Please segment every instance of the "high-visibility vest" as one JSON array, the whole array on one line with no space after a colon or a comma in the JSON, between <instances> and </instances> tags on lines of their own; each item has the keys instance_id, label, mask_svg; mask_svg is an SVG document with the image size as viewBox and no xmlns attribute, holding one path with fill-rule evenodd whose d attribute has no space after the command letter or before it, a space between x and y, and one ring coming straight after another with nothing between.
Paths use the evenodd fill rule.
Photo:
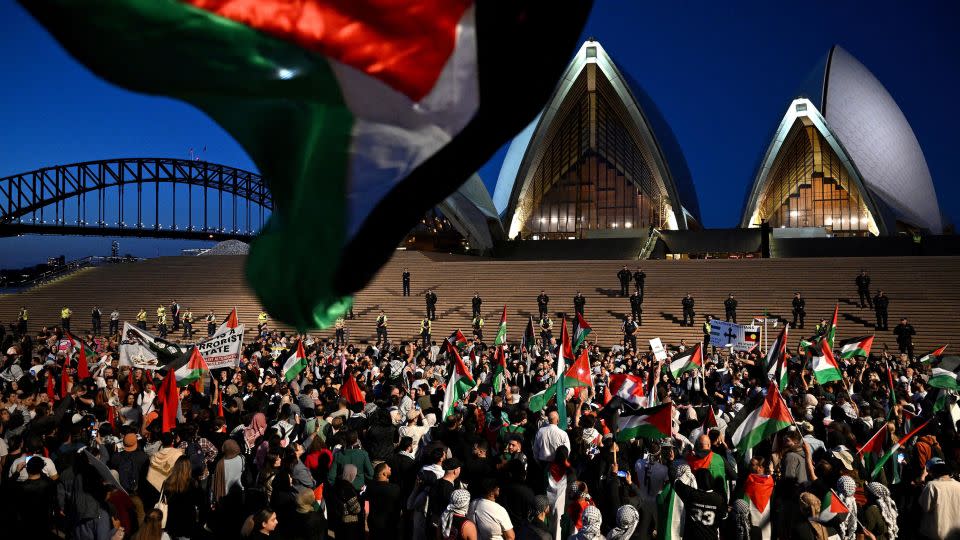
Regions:
<instances>
[{"instance_id":1,"label":"high-visibility vest","mask_svg":"<svg viewBox=\"0 0 960 540\"><path fill-rule=\"evenodd\" d=\"M265 312L261 312L258 316L258 321L261 323L266 323L268 318L267 314Z\"/></svg>"},{"instance_id":2,"label":"high-visibility vest","mask_svg":"<svg viewBox=\"0 0 960 540\"><path fill-rule=\"evenodd\" d=\"M162 312L158 315L158 324L166 324L166 314Z\"/></svg>"},{"instance_id":3,"label":"high-visibility vest","mask_svg":"<svg viewBox=\"0 0 960 540\"><path fill-rule=\"evenodd\" d=\"M28 310L24 309L22 309L19 315L19 319L24 320L24 321L28 320Z\"/></svg>"},{"instance_id":4,"label":"high-visibility vest","mask_svg":"<svg viewBox=\"0 0 960 540\"><path fill-rule=\"evenodd\" d=\"M146 321L147 317L147 314L145 310L141 310L137 315L137 321Z\"/></svg>"},{"instance_id":5,"label":"high-visibility vest","mask_svg":"<svg viewBox=\"0 0 960 540\"><path fill-rule=\"evenodd\" d=\"M61 311L61 318L63 319L70 318L70 317L72 313L70 309L66 307L64 307Z\"/></svg>"},{"instance_id":6,"label":"high-visibility vest","mask_svg":"<svg viewBox=\"0 0 960 540\"><path fill-rule=\"evenodd\" d=\"M423 319L421 322L421 332L425 331L429 333L431 329L432 325L431 321L428 319Z\"/></svg>"},{"instance_id":7,"label":"high-visibility vest","mask_svg":"<svg viewBox=\"0 0 960 540\"><path fill-rule=\"evenodd\" d=\"M165 313L165 308L161 306L157 310L157 316L159 317Z\"/></svg>"}]
</instances>

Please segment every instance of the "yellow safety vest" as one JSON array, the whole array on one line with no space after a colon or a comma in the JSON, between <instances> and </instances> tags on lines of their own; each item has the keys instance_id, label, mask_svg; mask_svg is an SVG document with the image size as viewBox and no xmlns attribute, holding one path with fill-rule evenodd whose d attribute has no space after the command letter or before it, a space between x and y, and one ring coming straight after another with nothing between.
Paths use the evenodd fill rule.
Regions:
<instances>
[{"instance_id":1,"label":"yellow safety vest","mask_svg":"<svg viewBox=\"0 0 960 540\"><path fill-rule=\"evenodd\" d=\"M20 311L19 319L24 320L24 321L28 320L28 311L25 309Z\"/></svg>"},{"instance_id":2,"label":"yellow safety vest","mask_svg":"<svg viewBox=\"0 0 960 540\"><path fill-rule=\"evenodd\" d=\"M70 309L65 307L61 311L61 318L66 319L66 318L70 318L72 313Z\"/></svg>"},{"instance_id":3,"label":"yellow safety vest","mask_svg":"<svg viewBox=\"0 0 960 540\"><path fill-rule=\"evenodd\" d=\"M165 312L165 308L161 306L161 307L158 308L156 312L158 317L164 314Z\"/></svg>"},{"instance_id":4,"label":"yellow safety vest","mask_svg":"<svg viewBox=\"0 0 960 540\"><path fill-rule=\"evenodd\" d=\"M432 325L431 321L429 319L425 319L421 321L421 332L425 331L430 332Z\"/></svg>"},{"instance_id":5,"label":"yellow safety vest","mask_svg":"<svg viewBox=\"0 0 960 540\"><path fill-rule=\"evenodd\" d=\"M258 322L263 323L267 322L268 317L266 313L265 312L261 312L258 316Z\"/></svg>"},{"instance_id":6,"label":"yellow safety vest","mask_svg":"<svg viewBox=\"0 0 960 540\"><path fill-rule=\"evenodd\" d=\"M146 321L147 317L147 314L145 310L141 310L137 315L137 321Z\"/></svg>"},{"instance_id":7,"label":"yellow safety vest","mask_svg":"<svg viewBox=\"0 0 960 540\"><path fill-rule=\"evenodd\" d=\"M192 312L188 311L184 313L183 317L183 321L192 323L193 319L193 317Z\"/></svg>"},{"instance_id":8,"label":"yellow safety vest","mask_svg":"<svg viewBox=\"0 0 960 540\"><path fill-rule=\"evenodd\" d=\"M166 324L166 314L161 312L158 316L158 324Z\"/></svg>"},{"instance_id":9,"label":"yellow safety vest","mask_svg":"<svg viewBox=\"0 0 960 540\"><path fill-rule=\"evenodd\" d=\"M337 319L335 323L335 327L336 329L340 329L344 328L345 324L345 321L342 317Z\"/></svg>"}]
</instances>

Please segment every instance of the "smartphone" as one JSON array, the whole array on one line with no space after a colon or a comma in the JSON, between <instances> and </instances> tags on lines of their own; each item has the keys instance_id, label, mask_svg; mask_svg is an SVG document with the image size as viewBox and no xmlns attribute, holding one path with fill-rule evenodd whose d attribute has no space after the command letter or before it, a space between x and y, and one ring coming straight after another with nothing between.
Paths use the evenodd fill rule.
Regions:
<instances>
[{"instance_id":1,"label":"smartphone","mask_svg":"<svg viewBox=\"0 0 960 540\"><path fill-rule=\"evenodd\" d=\"M96 438L98 434L98 433L97 429L91 429L90 434L91 438Z\"/></svg>"},{"instance_id":2,"label":"smartphone","mask_svg":"<svg viewBox=\"0 0 960 540\"><path fill-rule=\"evenodd\" d=\"M616 475L622 478L626 478L627 476L627 472L625 471L618 471Z\"/></svg>"},{"instance_id":3,"label":"smartphone","mask_svg":"<svg viewBox=\"0 0 960 540\"><path fill-rule=\"evenodd\" d=\"M906 455L901 452L897 454L897 461L900 465L906 461Z\"/></svg>"}]
</instances>

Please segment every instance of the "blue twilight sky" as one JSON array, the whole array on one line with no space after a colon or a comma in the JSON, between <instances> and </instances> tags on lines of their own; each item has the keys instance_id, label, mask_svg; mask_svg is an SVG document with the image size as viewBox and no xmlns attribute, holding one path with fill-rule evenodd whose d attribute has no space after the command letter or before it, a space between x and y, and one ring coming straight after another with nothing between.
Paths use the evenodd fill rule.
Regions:
<instances>
[{"instance_id":1,"label":"blue twilight sky","mask_svg":"<svg viewBox=\"0 0 960 540\"><path fill-rule=\"evenodd\" d=\"M758 160L788 104L817 61L837 42L865 64L887 88L909 120L925 153L947 223L960 218L960 189L955 171L960 119L956 98L960 82L960 1L895 1L811 0L798 4L754 0L735 2L681 1L665 2L598 0L582 37L595 36L625 71L633 75L659 107L675 133L691 169L706 227L734 227ZM207 146L206 160L254 170L252 162L228 135L200 112L173 100L133 94L100 81L75 62L14 2L0 2L0 133L0 177L49 165L116 157L188 157L189 148ZM111 239L27 237L0 240L0 268L31 264L61 252L69 257L107 253ZM177 253L180 248L199 245L187 242L121 239L121 251L147 256ZM505 152L503 148L479 172L491 191Z\"/></svg>"}]
</instances>

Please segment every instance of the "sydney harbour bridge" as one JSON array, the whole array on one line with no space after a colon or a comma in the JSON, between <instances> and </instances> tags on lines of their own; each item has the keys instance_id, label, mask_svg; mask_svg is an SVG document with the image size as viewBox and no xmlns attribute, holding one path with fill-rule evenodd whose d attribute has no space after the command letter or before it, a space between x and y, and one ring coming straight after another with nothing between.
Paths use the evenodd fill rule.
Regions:
<instances>
[{"instance_id":1,"label":"sydney harbour bridge","mask_svg":"<svg viewBox=\"0 0 960 540\"><path fill-rule=\"evenodd\" d=\"M31 234L144 237L207 240L250 239L261 229L273 208L270 193L257 173L203 161L165 158L123 158L52 166L0 178L0 236Z\"/></svg>"}]
</instances>

